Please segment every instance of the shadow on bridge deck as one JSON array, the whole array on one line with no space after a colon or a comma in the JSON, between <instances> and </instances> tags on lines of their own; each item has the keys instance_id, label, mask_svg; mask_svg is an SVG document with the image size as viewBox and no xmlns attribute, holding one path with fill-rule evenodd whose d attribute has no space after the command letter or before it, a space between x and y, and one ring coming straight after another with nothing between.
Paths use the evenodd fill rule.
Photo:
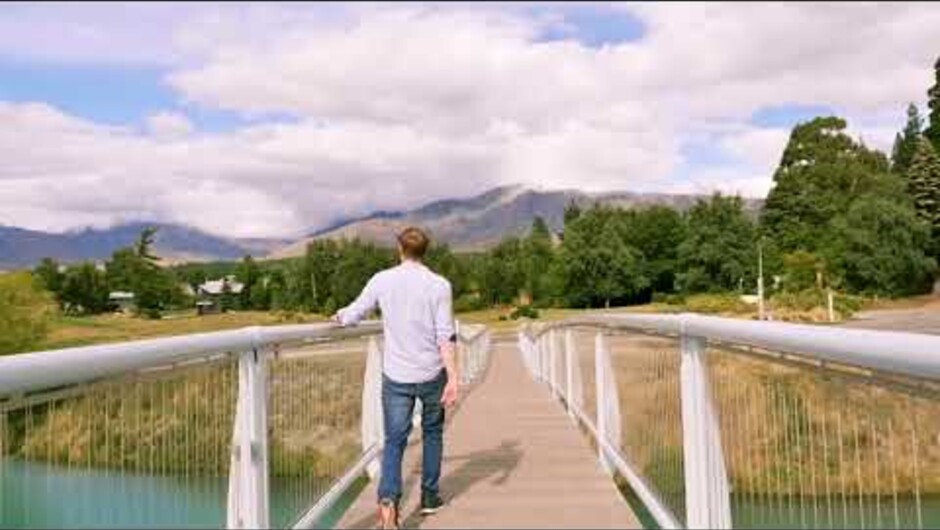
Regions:
<instances>
[{"instance_id":1,"label":"shadow on bridge deck","mask_svg":"<svg viewBox=\"0 0 940 530\"><path fill-rule=\"evenodd\" d=\"M603 472L588 442L557 401L551 398L548 389L535 382L525 370L514 342L495 342L490 370L485 380L461 404L445 433L445 453L441 491L449 505L435 515L424 519L418 514L420 495L420 443L411 445L406 452L404 495L402 502L402 525L406 528L640 528L640 524L620 494L610 477ZM339 523L341 528L376 528L376 486L374 482L363 493Z\"/></svg>"}]
</instances>

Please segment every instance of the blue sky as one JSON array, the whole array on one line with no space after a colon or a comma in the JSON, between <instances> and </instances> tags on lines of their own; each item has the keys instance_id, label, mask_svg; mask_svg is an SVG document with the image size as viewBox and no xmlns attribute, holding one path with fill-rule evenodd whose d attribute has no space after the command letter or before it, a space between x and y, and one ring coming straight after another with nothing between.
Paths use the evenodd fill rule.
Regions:
<instances>
[{"instance_id":1,"label":"blue sky","mask_svg":"<svg viewBox=\"0 0 940 530\"><path fill-rule=\"evenodd\" d=\"M492 186L515 183L544 188L577 187L591 191L618 189L678 192L723 191L761 197L770 188L773 171L792 125L819 115L838 113L871 145L887 150L910 101L923 105L934 50L940 49L939 13L912 5L902 11L873 6L766 5L617 3L431 4L25 4L0 5L0 117L16 129L0 138L0 223L55 230L145 216L191 224L213 232L253 236L298 234L336 218L378 209L408 208L441 197L478 193ZM893 40L897 27L909 28L904 43ZM837 43L830 38L835 26L847 29Z\"/></svg>"}]
</instances>

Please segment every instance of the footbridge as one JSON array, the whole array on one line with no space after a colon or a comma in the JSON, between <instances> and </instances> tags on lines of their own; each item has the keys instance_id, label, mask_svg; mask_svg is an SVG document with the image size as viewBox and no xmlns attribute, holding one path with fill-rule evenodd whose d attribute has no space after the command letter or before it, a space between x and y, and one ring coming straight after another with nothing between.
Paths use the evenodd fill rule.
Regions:
<instances>
[{"instance_id":1,"label":"footbridge","mask_svg":"<svg viewBox=\"0 0 940 530\"><path fill-rule=\"evenodd\" d=\"M699 528L920 528L940 525L940 336L741 320L692 315L595 314L556 322L524 324L512 332L497 332L480 325L460 325L458 353L463 396L446 425L442 493L449 505L435 517L419 517L420 428L405 458L404 527ZM375 526L375 487L382 447L380 325L374 321L350 329L324 324L261 327L0 357L0 527L358 528Z\"/></svg>"}]
</instances>

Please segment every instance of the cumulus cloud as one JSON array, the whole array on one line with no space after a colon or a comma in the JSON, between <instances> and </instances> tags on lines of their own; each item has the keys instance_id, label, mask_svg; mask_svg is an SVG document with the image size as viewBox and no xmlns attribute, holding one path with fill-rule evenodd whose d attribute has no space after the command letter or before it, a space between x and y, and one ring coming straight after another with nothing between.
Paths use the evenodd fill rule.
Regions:
<instances>
[{"instance_id":1,"label":"cumulus cloud","mask_svg":"<svg viewBox=\"0 0 940 530\"><path fill-rule=\"evenodd\" d=\"M46 228L109 223L137 216L184 222L218 233L247 236L295 234L337 218L375 209L412 207L437 197L469 194L506 182L599 190L733 191L756 197L765 194L789 132L786 128L754 126L750 116L769 105L826 105L845 116L869 145L887 149L908 101L922 102L940 42L940 10L914 4L637 4L605 6L641 22L643 32L626 40L595 47L571 38L544 40L546 25L561 25L563 36L579 34L550 4L537 16L511 5L231 5L90 7L50 17L48 7L0 8L0 58L160 65L182 106L239 113L252 121L228 132L203 132L178 108L149 115L143 128L106 126L66 114L49 105L0 103L0 121L14 126L0 130L0 223ZM683 148L692 137L714 151L722 162L693 161Z\"/></svg>"},{"instance_id":2,"label":"cumulus cloud","mask_svg":"<svg viewBox=\"0 0 940 530\"><path fill-rule=\"evenodd\" d=\"M161 111L147 117L147 127L149 132L154 136L158 138L176 138L188 135L194 131L194 126L187 116L178 112L166 111Z\"/></svg>"}]
</instances>

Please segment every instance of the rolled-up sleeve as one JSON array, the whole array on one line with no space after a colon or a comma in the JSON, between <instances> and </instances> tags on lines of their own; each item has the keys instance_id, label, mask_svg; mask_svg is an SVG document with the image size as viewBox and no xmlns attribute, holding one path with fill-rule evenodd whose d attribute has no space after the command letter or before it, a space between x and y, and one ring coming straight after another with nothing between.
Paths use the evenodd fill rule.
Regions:
<instances>
[{"instance_id":1,"label":"rolled-up sleeve","mask_svg":"<svg viewBox=\"0 0 940 530\"><path fill-rule=\"evenodd\" d=\"M450 283L445 281L439 290L434 313L435 332L438 345L456 341L455 329L452 308L452 291Z\"/></svg>"},{"instance_id":2,"label":"rolled-up sleeve","mask_svg":"<svg viewBox=\"0 0 940 530\"><path fill-rule=\"evenodd\" d=\"M341 309L337 313L341 326L347 326L355 324L362 320L377 304L379 293L378 277L376 275L370 279L358 297L349 305Z\"/></svg>"}]
</instances>

